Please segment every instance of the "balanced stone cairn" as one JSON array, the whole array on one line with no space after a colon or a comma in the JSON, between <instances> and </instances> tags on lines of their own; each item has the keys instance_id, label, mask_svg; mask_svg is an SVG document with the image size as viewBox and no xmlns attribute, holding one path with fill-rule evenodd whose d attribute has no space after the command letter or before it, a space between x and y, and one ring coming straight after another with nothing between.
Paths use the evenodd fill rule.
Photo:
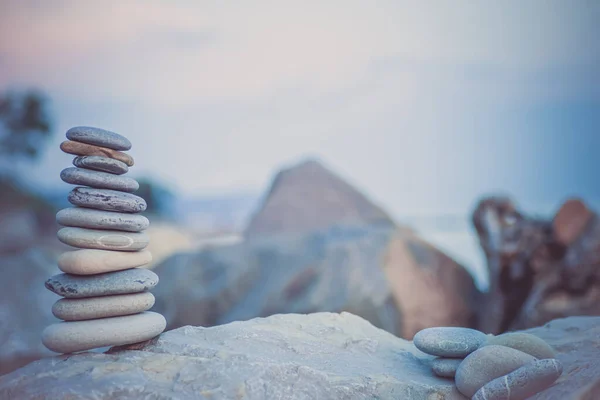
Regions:
<instances>
[{"instance_id":1,"label":"balanced stone cairn","mask_svg":"<svg viewBox=\"0 0 600 400\"><path fill-rule=\"evenodd\" d=\"M454 327L438 327L421 330L413 338L414 345L423 352L438 357L431 361L431 368L437 376L454 379L459 392L474 400L523 400L550 387L562 373L562 365L555 357L555 352L546 342L536 336L525 333L506 333L498 336L488 335L473 329Z\"/></svg>"},{"instance_id":2,"label":"balanced stone cairn","mask_svg":"<svg viewBox=\"0 0 600 400\"><path fill-rule=\"evenodd\" d=\"M58 266L64 273L56 275L46 281L45 287L64 298L57 301L52 308L53 315L64 321L47 327L42 334L42 343L51 350L60 353L69 353L102 347L137 343L153 338L164 331L167 323L162 315L148 311L154 304L156 298L147 291L158 283L158 276L150 270L139 268L152 260L151 253L145 249L149 242L147 234L143 232L149 225L149 219L137 213L145 211L147 202L132 193L139 188L138 182L130 177L123 176L134 163L133 158L124 152L131 148L131 142L121 135L101 129L88 127L75 127L66 132L67 140L59 146L64 152L76 155L73 161L74 166L61 171L61 179L70 184L78 185L68 195L69 202L75 206L58 212L56 218L58 223L65 227L58 231L58 238L61 242L80 249L63 253L58 260Z\"/></svg>"}]
</instances>

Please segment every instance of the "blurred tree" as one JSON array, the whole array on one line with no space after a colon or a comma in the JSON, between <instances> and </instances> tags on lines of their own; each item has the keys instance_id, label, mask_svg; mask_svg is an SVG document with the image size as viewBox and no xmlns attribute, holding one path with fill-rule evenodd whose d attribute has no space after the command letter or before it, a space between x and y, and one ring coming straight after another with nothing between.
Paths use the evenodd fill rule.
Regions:
<instances>
[{"instance_id":1,"label":"blurred tree","mask_svg":"<svg viewBox=\"0 0 600 400\"><path fill-rule=\"evenodd\" d=\"M171 206L174 200L174 195L170 190L150 178L142 178L138 180L140 188L134 193L138 196L142 197L147 202L147 208L146 212L150 214L159 215L164 217L168 217L171 211Z\"/></svg>"},{"instance_id":2,"label":"blurred tree","mask_svg":"<svg viewBox=\"0 0 600 400\"><path fill-rule=\"evenodd\" d=\"M22 93L9 92L0 96L0 155L3 159L23 156L27 158L34 158L38 156L42 148L41 144L48 141L52 131L50 118L47 109L47 100L41 93L34 91L29 91Z\"/></svg>"}]
</instances>

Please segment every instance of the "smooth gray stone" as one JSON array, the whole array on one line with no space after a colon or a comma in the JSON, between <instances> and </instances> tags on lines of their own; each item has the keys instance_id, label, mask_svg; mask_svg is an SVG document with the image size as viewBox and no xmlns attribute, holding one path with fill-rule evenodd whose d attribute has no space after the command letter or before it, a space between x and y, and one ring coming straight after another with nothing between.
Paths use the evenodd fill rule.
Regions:
<instances>
[{"instance_id":1,"label":"smooth gray stone","mask_svg":"<svg viewBox=\"0 0 600 400\"><path fill-rule=\"evenodd\" d=\"M463 360L458 358L437 358L432 361L431 366L434 373L438 376L447 378L451 378L455 377L456 371L458 367Z\"/></svg>"},{"instance_id":2,"label":"smooth gray stone","mask_svg":"<svg viewBox=\"0 0 600 400\"><path fill-rule=\"evenodd\" d=\"M420 350L428 354L440 357L455 358L462 358L467 356L481 346L486 341L486 335L479 331L473 329L456 327L437 327L433 328L427 328L420 331L414 336L413 341L414 345Z\"/></svg>"},{"instance_id":3,"label":"smooth gray stone","mask_svg":"<svg viewBox=\"0 0 600 400\"><path fill-rule=\"evenodd\" d=\"M77 167L90 169L114 174L119 175L127 173L129 168L124 162L111 158L107 157L95 156L78 156L73 159L73 165Z\"/></svg>"},{"instance_id":4,"label":"smooth gray stone","mask_svg":"<svg viewBox=\"0 0 600 400\"><path fill-rule=\"evenodd\" d=\"M561 376L563 369L562 365L557 359L543 359L528 364L502 377L497 378L488 383L476 392L472 399L475 400L524 400L550 387Z\"/></svg>"},{"instance_id":5,"label":"smooth gray stone","mask_svg":"<svg viewBox=\"0 0 600 400\"><path fill-rule=\"evenodd\" d=\"M123 294L143 292L152 288L159 282L159 278L155 273L150 270L142 268L133 268L128 270L85 276L62 273L55 275L45 281L45 287L49 290L65 298L84 298Z\"/></svg>"},{"instance_id":6,"label":"smooth gray stone","mask_svg":"<svg viewBox=\"0 0 600 400\"><path fill-rule=\"evenodd\" d=\"M138 314L82 321L74 321L62 322L48 326L42 333L42 342L48 349L60 353L69 353L103 347L137 343L151 339L163 332L166 326L166 321L162 315L147 311Z\"/></svg>"},{"instance_id":7,"label":"smooth gray stone","mask_svg":"<svg viewBox=\"0 0 600 400\"><path fill-rule=\"evenodd\" d=\"M86 249L113 250L116 251L136 251L144 249L149 243L149 238L147 234L143 232L136 233L110 230L98 230L74 227L64 227L58 231L57 236L60 241L71 246Z\"/></svg>"},{"instance_id":8,"label":"smooth gray stone","mask_svg":"<svg viewBox=\"0 0 600 400\"><path fill-rule=\"evenodd\" d=\"M482 387L489 382L495 379L510 373L523 366L537 360L532 356L520 351L504 346L491 345L480 348L465 358L456 371L455 382L458 389L462 394L470 398Z\"/></svg>"},{"instance_id":9,"label":"smooth gray stone","mask_svg":"<svg viewBox=\"0 0 600 400\"><path fill-rule=\"evenodd\" d=\"M128 193L105 189L98 189L83 187L76 187L68 194L68 201L74 205L89 208L111 211L134 213L145 211L147 206L145 200L138 196Z\"/></svg>"},{"instance_id":10,"label":"smooth gray stone","mask_svg":"<svg viewBox=\"0 0 600 400\"><path fill-rule=\"evenodd\" d=\"M487 337L486 345L500 345L516 349L522 351L535 357L538 359L547 359L555 357L555 353L551 346L549 345L543 340L536 336L521 332L511 332L495 336Z\"/></svg>"},{"instance_id":11,"label":"smooth gray stone","mask_svg":"<svg viewBox=\"0 0 600 400\"><path fill-rule=\"evenodd\" d=\"M140 214L120 213L87 208L73 207L61 210L57 213L56 218L57 223L64 226L79 227L83 228L98 229L116 230L132 232L139 232L147 229L150 223L147 217Z\"/></svg>"},{"instance_id":12,"label":"smooth gray stone","mask_svg":"<svg viewBox=\"0 0 600 400\"><path fill-rule=\"evenodd\" d=\"M74 127L67 131L66 136L69 140L71 140L93 145L105 147L116 150L123 151L131 149L132 145L130 141L122 135L106 130L98 128L82 126Z\"/></svg>"},{"instance_id":13,"label":"smooth gray stone","mask_svg":"<svg viewBox=\"0 0 600 400\"><path fill-rule=\"evenodd\" d=\"M135 179L128 177L115 175L113 174L104 172L89 170L81 168L70 167L61 171L60 177L64 182L76 185L81 185L93 187L93 188L106 189L129 192L133 192L139 189L139 184Z\"/></svg>"},{"instance_id":14,"label":"smooth gray stone","mask_svg":"<svg viewBox=\"0 0 600 400\"><path fill-rule=\"evenodd\" d=\"M130 315L135 314L149 310L154 304L155 300L154 296L149 292L139 292L141 293L125 294L79 299L60 299L52 306L52 312L55 317L67 321L79 321L102 318Z\"/></svg>"}]
</instances>

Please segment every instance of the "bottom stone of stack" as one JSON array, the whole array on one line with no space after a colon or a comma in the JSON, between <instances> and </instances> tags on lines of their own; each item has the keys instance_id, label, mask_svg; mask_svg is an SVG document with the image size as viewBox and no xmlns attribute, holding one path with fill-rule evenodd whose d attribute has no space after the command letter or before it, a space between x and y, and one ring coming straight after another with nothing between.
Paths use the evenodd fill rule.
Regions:
<instances>
[{"instance_id":1,"label":"bottom stone of stack","mask_svg":"<svg viewBox=\"0 0 600 400\"><path fill-rule=\"evenodd\" d=\"M142 292L140 293L95 297L79 299L60 299L52 306L52 313L58 318L67 321L77 321L136 314L151 309L155 302L155 297L149 292Z\"/></svg>"},{"instance_id":2,"label":"bottom stone of stack","mask_svg":"<svg viewBox=\"0 0 600 400\"><path fill-rule=\"evenodd\" d=\"M147 311L139 314L82 321L62 322L48 326L42 334L42 343L50 350L60 353L69 353L93 349L101 347L123 345L136 343L151 339L163 332L166 327L166 320L161 314Z\"/></svg>"}]
</instances>

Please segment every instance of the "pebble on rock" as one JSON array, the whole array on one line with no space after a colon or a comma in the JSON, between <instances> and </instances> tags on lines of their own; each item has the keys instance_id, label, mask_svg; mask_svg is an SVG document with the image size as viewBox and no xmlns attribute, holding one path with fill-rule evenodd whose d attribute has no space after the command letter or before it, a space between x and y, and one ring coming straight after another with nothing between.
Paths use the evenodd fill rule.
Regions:
<instances>
[{"instance_id":1,"label":"pebble on rock","mask_svg":"<svg viewBox=\"0 0 600 400\"><path fill-rule=\"evenodd\" d=\"M109 189L128 192L133 192L139 189L139 183L134 179L129 177L116 175L108 173L84 169L82 168L69 167L61 171L60 177L65 182L70 184L88 186L101 189Z\"/></svg>"},{"instance_id":2,"label":"pebble on rock","mask_svg":"<svg viewBox=\"0 0 600 400\"><path fill-rule=\"evenodd\" d=\"M116 150L126 151L131 149L132 145L128 139L119 134L103 129L92 127L80 126L78 127L73 127L66 132L66 137L71 140L84 143L108 148Z\"/></svg>"},{"instance_id":3,"label":"pebble on rock","mask_svg":"<svg viewBox=\"0 0 600 400\"><path fill-rule=\"evenodd\" d=\"M427 328L420 331L414 336L413 341L414 345L420 350L428 354L441 357L454 358L462 358L473 352L483 344L486 339L486 335L479 331L473 329L456 327L437 327L433 328Z\"/></svg>"},{"instance_id":4,"label":"pebble on rock","mask_svg":"<svg viewBox=\"0 0 600 400\"><path fill-rule=\"evenodd\" d=\"M470 398L482 387L489 382L495 379L505 375L523 366L536 360L533 356L517 350L508 347L493 345L488 345L477 350L465 358L456 371L455 381L458 389L462 394Z\"/></svg>"},{"instance_id":5,"label":"pebble on rock","mask_svg":"<svg viewBox=\"0 0 600 400\"><path fill-rule=\"evenodd\" d=\"M60 145L60 149L66 153L81 156L98 156L112 158L121 161L130 167L134 165L134 161L132 157L125 153L115 150L103 147L68 140L61 143Z\"/></svg>"},{"instance_id":6,"label":"pebble on rock","mask_svg":"<svg viewBox=\"0 0 600 400\"><path fill-rule=\"evenodd\" d=\"M112 158L97 156L78 156L73 159L73 165L76 167L83 168L105 172L117 175L121 175L127 173L129 168L124 162Z\"/></svg>"},{"instance_id":7,"label":"pebble on rock","mask_svg":"<svg viewBox=\"0 0 600 400\"><path fill-rule=\"evenodd\" d=\"M76 321L110 317L128 315L134 314L149 310L154 304L155 300L154 296L149 292L140 292L142 293L127 294L79 299L60 299L52 306L52 312L56 318L68 321Z\"/></svg>"},{"instance_id":8,"label":"pebble on rock","mask_svg":"<svg viewBox=\"0 0 600 400\"><path fill-rule=\"evenodd\" d=\"M499 345L509 347L529 354L539 359L547 359L555 357L555 353L551 346L549 345L543 340L536 336L530 334L518 332L511 332L488 338L486 344L489 345Z\"/></svg>"},{"instance_id":9,"label":"pebble on rock","mask_svg":"<svg viewBox=\"0 0 600 400\"><path fill-rule=\"evenodd\" d=\"M61 254L58 258L58 266L60 270L66 273L80 275L90 275L123 270L142 266L152 261L152 256L150 252L145 250L129 252L89 249L81 249L83 250L68 251Z\"/></svg>"},{"instance_id":10,"label":"pebble on rock","mask_svg":"<svg viewBox=\"0 0 600 400\"><path fill-rule=\"evenodd\" d=\"M60 241L70 246L87 249L113 250L124 251L135 251L143 249L149 244L149 238L147 234L143 232L137 233L108 230L97 230L82 228L70 227L66 227L59 230L57 236Z\"/></svg>"},{"instance_id":11,"label":"pebble on rock","mask_svg":"<svg viewBox=\"0 0 600 400\"><path fill-rule=\"evenodd\" d=\"M108 346L115 346L136 343L151 339L163 332L166 326L166 319L158 313L147 311L139 314L82 321L62 322L48 326L42 333L42 342L50 350L60 353L70 353Z\"/></svg>"},{"instance_id":12,"label":"pebble on rock","mask_svg":"<svg viewBox=\"0 0 600 400\"><path fill-rule=\"evenodd\" d=\"M562 373L562 365L557 359L543 359L527 364L520 368L504 376L495 379L485 385L475 393L472 400L524 400L550 387Z\"/></svg>"},{"instance_id":13,"label":"pebble on rock","mask_svg":"<svg viewBox=\"0 0 600 400\"><path fill-rule=\"evenodd\" d=\"M128 193L105 189L96 189L84 187L76 187L68 194L68 201L72 204L78 206L103 210L110 211L133 213L141 212L145 211L147 206L145 200L138 196Z\"/></svg>"},{"instance_id":14,"label":"pebble on rock","mask_svg":"<svg viewBox=\"0 0 600 400\"><path fill-rule=\"evenodd\" d=\"M431 361L431 366L433 371L437 376L441 377L450 378L454 378L459 365L464 360L457 358L437 358Z\"/></svg>"},{"instance_id":15,"label":"pebble on rock","mask_svg":"<svg viewBox=\"0 0 600 400\"><path fill-rule=\"evenodd\" d=\"M45 281L45 287L49 290L63 297L71 299L95 297L144 292L156 286L159 281L158 276L153 272L147 269L141 268L134 268L126 270L99 274L88 276L83 276L63 273L55 275Z\"/></svg>"},{"instance_id":16,"label":"pebble on rock","mask_svg":"<svg viewBox=\"0 0 600 400\"><path fill-rule=\"evenodd\" d=\"M133 232L139 232L148 228L149 224L149 220L145 216L138 214L112 212L87 208L71 207L59 211L56 216L57 223L64 226L79 227L83 228L115 230Z\"/></svg>"}]
</instances>

